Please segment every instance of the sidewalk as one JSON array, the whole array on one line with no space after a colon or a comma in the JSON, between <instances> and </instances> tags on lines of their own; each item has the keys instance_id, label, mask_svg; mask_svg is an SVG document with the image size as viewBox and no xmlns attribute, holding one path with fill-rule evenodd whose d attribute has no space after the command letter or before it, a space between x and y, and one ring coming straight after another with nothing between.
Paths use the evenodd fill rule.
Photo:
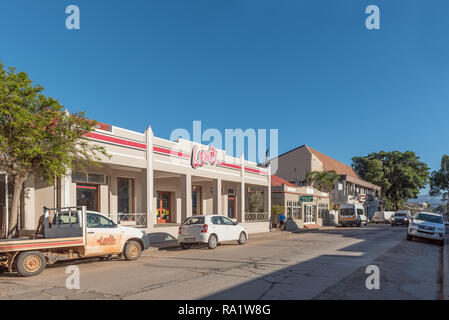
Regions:
<instances>
[{"instance_id":1,"label":"sidewalk","mask_svg":"<svg viewBox=\"0 0 449 320\"><path fill-rule=\"evenodd\" d=\"M287 230L283 232L278 229L274 229L270 232L257 233L249 234L249 240L255 239L270 238L276 237L287 234L309 233L321 230L332 230L336 228L333 226L322 226L324 227L309 229L300 229L292 231ZM146 251L150 252L175 248L179 247L177 240L170 240L170 241L154 243L150 243L150 248Z\"/></svg>"}]
</instances>

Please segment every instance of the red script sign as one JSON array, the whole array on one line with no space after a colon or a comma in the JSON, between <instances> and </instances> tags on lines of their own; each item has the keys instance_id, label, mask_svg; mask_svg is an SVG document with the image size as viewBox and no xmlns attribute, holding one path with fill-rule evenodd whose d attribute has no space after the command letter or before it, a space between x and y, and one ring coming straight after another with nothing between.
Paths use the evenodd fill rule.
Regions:
<instances>
[{"instance_id":1,"label":"red script sign","mask_svg":"<svg viewBox=\"0 0 449 320\"><path fill-rule=\"evenodd\" d=\"M217 163L217 150L212 146L210 146L208 150L198 150L198 146L194 146L192 150L191 157L191 163L192 167L196 169L196 168L204 166L205 164L212 165L216 165Z\"/></svg>"}]
</instances>

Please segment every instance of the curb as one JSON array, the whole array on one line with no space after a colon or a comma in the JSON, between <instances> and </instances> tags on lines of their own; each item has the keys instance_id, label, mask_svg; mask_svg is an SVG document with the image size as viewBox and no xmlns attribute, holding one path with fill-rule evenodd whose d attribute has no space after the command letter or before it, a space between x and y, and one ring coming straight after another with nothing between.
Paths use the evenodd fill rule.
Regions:
<instances>
[{"instance_id":1,"label":"curb","mask_svg":"<svg viewBox=\"0 0 449 320\"><path fill-rule=\"evenodd\" d=\"M279 231L275 231L258 233L250 234L249 236L249 240L256 239L266 238L270 238L287 234L296 234L307 233L326 230L332 230L336 227L321 227L323 228L306 229L302 229L291 231L287 230L283 232ZM175 243L166 244L162 243L150 243L150 248L147 250L148 252L179 248L179 244L177 242Z\"/></svg>"}]
</instances>

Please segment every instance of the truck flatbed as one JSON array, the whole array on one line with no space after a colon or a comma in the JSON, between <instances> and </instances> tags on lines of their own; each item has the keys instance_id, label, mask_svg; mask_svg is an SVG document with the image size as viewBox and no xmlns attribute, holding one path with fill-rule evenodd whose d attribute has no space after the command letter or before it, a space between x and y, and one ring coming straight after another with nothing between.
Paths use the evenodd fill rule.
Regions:
<instances>
[{"instance_id":1,"label":"truck flatbed","mask_svg":"<svg viewBox=\"0 0 449 320\"><path fill-rule=\"evenodd\" d=\"M25 239L4 239L0 240L0 253L31 250L44 250L47 248L60 248L65 247L84 246L84 237L71 237L69 238L55 238L49 239L45 238Z\"/></svg>"}]
</instances>

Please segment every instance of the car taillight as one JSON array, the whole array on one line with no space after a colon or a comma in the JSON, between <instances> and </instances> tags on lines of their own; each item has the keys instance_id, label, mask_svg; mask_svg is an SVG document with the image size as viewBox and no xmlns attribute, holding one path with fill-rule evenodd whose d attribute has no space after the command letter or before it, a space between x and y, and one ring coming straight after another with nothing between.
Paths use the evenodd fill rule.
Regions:
<instances>
[{"instance_id":1,"label":"car taillight","mask_svg":"<svg viewBox=\"0 0 449 320\"><path fill-rule=\"evenodd\" d=\"M181 235L182 233L182 227L181 225L178 229L178 234Z\"/></svg>"},{"instance_id":2,"label":"car taillight","mask_svg":"<svg viewBox=\"0 0 449 320\"><path fill-rule=\"evenodd\" d=\"M207 224L203 224L201 231L202 233L206 233L208 230L208 225Z\"/></svg>"}]
</instances>

